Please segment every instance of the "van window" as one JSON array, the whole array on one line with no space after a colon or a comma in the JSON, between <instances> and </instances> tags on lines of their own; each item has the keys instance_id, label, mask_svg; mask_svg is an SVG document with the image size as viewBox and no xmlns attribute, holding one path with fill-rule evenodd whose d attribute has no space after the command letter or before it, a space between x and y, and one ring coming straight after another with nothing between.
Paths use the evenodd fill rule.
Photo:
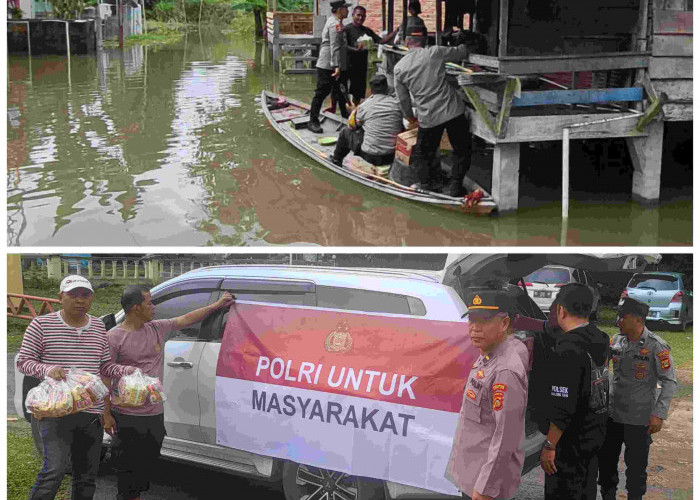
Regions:
<instances>
[{"instance_id":1,"label":"van window","mask_svg":"<svg viewBox=\"0 0 700 500\"><path fill-rule=\"evenodd\" d=\"M267 293L245 292L234 292L236 299L241 300L276 304L297 305L312 305L313 294L301 293Z\"/></svg>"},{"instance_id":2,"label":"van window","mask_svg":"<svg viewBox=\"0 0 700 500\"><path fill-rule=\"evenodd\" d=\"M351 310L367 312L377 312L423 316L427 313L425 307L421 299L398 294L351 288L323 286L316 286L317 307Z\"/></svg>"}]
</instances>

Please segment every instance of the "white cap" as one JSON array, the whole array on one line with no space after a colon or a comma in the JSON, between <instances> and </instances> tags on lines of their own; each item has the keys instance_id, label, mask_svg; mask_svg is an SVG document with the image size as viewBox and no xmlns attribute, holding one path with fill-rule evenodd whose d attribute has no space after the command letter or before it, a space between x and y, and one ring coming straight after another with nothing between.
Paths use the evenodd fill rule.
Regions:
<instances>
[{"instance_id":1,"label":"white cap","mask_svg":"<svg viewBox=\"0 0 700 500\"><path fill-rule=\"evenodd\" d=\"M85 288L89 290L94 293L92 286L89 280L81 276L77 275L69 275L61 281L59 291L61 293L66 292L72 290L76 288Z\"/></svg>"}]
</instances>

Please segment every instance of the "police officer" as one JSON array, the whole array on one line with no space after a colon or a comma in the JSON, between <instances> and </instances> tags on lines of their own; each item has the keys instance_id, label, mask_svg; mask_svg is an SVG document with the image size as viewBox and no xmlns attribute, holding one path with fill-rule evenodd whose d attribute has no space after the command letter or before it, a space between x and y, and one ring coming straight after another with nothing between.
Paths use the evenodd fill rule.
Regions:
<instances>
[{"instance_id":1,"label":"police officer","mask_svg":"<svg viewBox=\"0 0 700 500\"><path fill-rule=\"evenodd\" d=\"M533 371L546 369L547 383L540 386L541 393L536 400L541 406L536 412L537 428L547 436L540 456L541 466L545 472L545 500L557 499L576 500L583 499L595 484L594 475L589 473L591 462L603 444L607 414L607 396L602 407L591 407L592 369L606 365L609 348L609 337L595 326L588 323L593 301L593 294L587 286L580 284L567 284L561 288L555 300L556 316L561 333L556 335L553 353L548 359L546 367L533 367Z\"/></svg>"},{"instance_id":2,"label":"police officer","mask_svg":"<svg viewBox=\"0 0 700 500\"><path fill-rule=\"evenodd\" d=\"M480 355L473 365L466 384L463 400L450 458L445 475L463 492L463 496L477 500L499 498L510 498L516 491L520 483L524 454L520 447L524 437L524 424L527 396L527 381L526 368L529 362L527 349L521 341L507 334L514 311L512 299L503 291L486 290L470 294L468 301L469 334Z\"/></svg>"},{"instance_id":3,"label":"police officer","mask_svg":"<svg viewBox=\"0 0 700 500\"><path fill-rule=\"evenodd\" d=\"M319 116L323 102L328 95L332 94L339 106L341 114L344 118L348 117L345 98L340 86L344 83L348 66L347 59L347 40L343 20L347 17L349 4L342 0L335 0L330 3L332 14L327 21L322 31L321 43L317 65L317 87L311 104L309 130L315 133L323 133L319 120Z\"/></svg>"},{"instance_id":4,"label":"police officer","mask_svg":"<svg viewBox=\"0 0 700 500\"><path fill-rule=\"evenodd\" d=\"M607 421L607 432L604 445L599 454L599 482L603 500L615 499L618 480L618 464L622 442L625 446L626 486L629 500L641 499L646 491L647 468L649 448L652 441L651 435L661 430L664 420L667 416L671 400L677 389L677 382L669 345L645 327L645 319L649 310L649 306L630 298L625 298L618 311L621 334L614 336L611 342L614 374L610 416ZM657 393L657 383L661 384L661 391Z\"/></svg>"}]
</instances>

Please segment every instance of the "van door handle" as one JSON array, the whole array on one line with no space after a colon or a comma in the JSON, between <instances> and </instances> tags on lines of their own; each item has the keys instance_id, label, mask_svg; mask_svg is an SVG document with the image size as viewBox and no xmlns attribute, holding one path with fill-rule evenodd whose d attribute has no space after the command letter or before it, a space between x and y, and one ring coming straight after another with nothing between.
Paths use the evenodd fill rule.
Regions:
<instances>
[{"instance_id":1,"label":"van door handle","mask_svg":"<svg viewBox=\"0 0 700 500\"><path fill-rule=\"evenodd\" d=\"M184 359L180 358L175 358L172 362L168 362L167 365L171 367L177 367L189 369L193 368L193 363L191 362L185 361Z\"/></svg>"}]
</instances>

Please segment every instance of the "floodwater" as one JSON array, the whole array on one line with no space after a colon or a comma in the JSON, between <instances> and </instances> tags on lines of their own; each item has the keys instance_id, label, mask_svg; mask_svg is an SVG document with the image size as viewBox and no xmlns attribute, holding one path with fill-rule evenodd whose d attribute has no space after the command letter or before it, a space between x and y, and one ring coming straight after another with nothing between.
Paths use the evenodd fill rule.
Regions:
<instances>
[{"instance_id":1,"label":"floodwater","mask_svg":"<svg viewBox=\"0 0 700 500\"><path fill-rule=\"evenodd\" d=\"M282 76L273 72L263 45L222 31L191 32L174 46L113 49L89 56L9 56L8 61L7 180L8 245L17 246L280 245L284 244L456 246L477 245L692 245L692 167L685 166L686 180L663 190L661 206L652 209L630 201L631 172L623 167L610 173L580 161L572 175L572 199L568 224L562 224L560 155L555 148L529 147L521 162L521 209L516 213L482 218L397 199L364 187L324 169L280 138L266 123L255 99L264 88L309 101L316 83L311 75ZM483 145L475 150L472 171L477 180L490 186L490 150ZM582 187L590 182L609 191Z\"/></svg>"}]
</instances>

